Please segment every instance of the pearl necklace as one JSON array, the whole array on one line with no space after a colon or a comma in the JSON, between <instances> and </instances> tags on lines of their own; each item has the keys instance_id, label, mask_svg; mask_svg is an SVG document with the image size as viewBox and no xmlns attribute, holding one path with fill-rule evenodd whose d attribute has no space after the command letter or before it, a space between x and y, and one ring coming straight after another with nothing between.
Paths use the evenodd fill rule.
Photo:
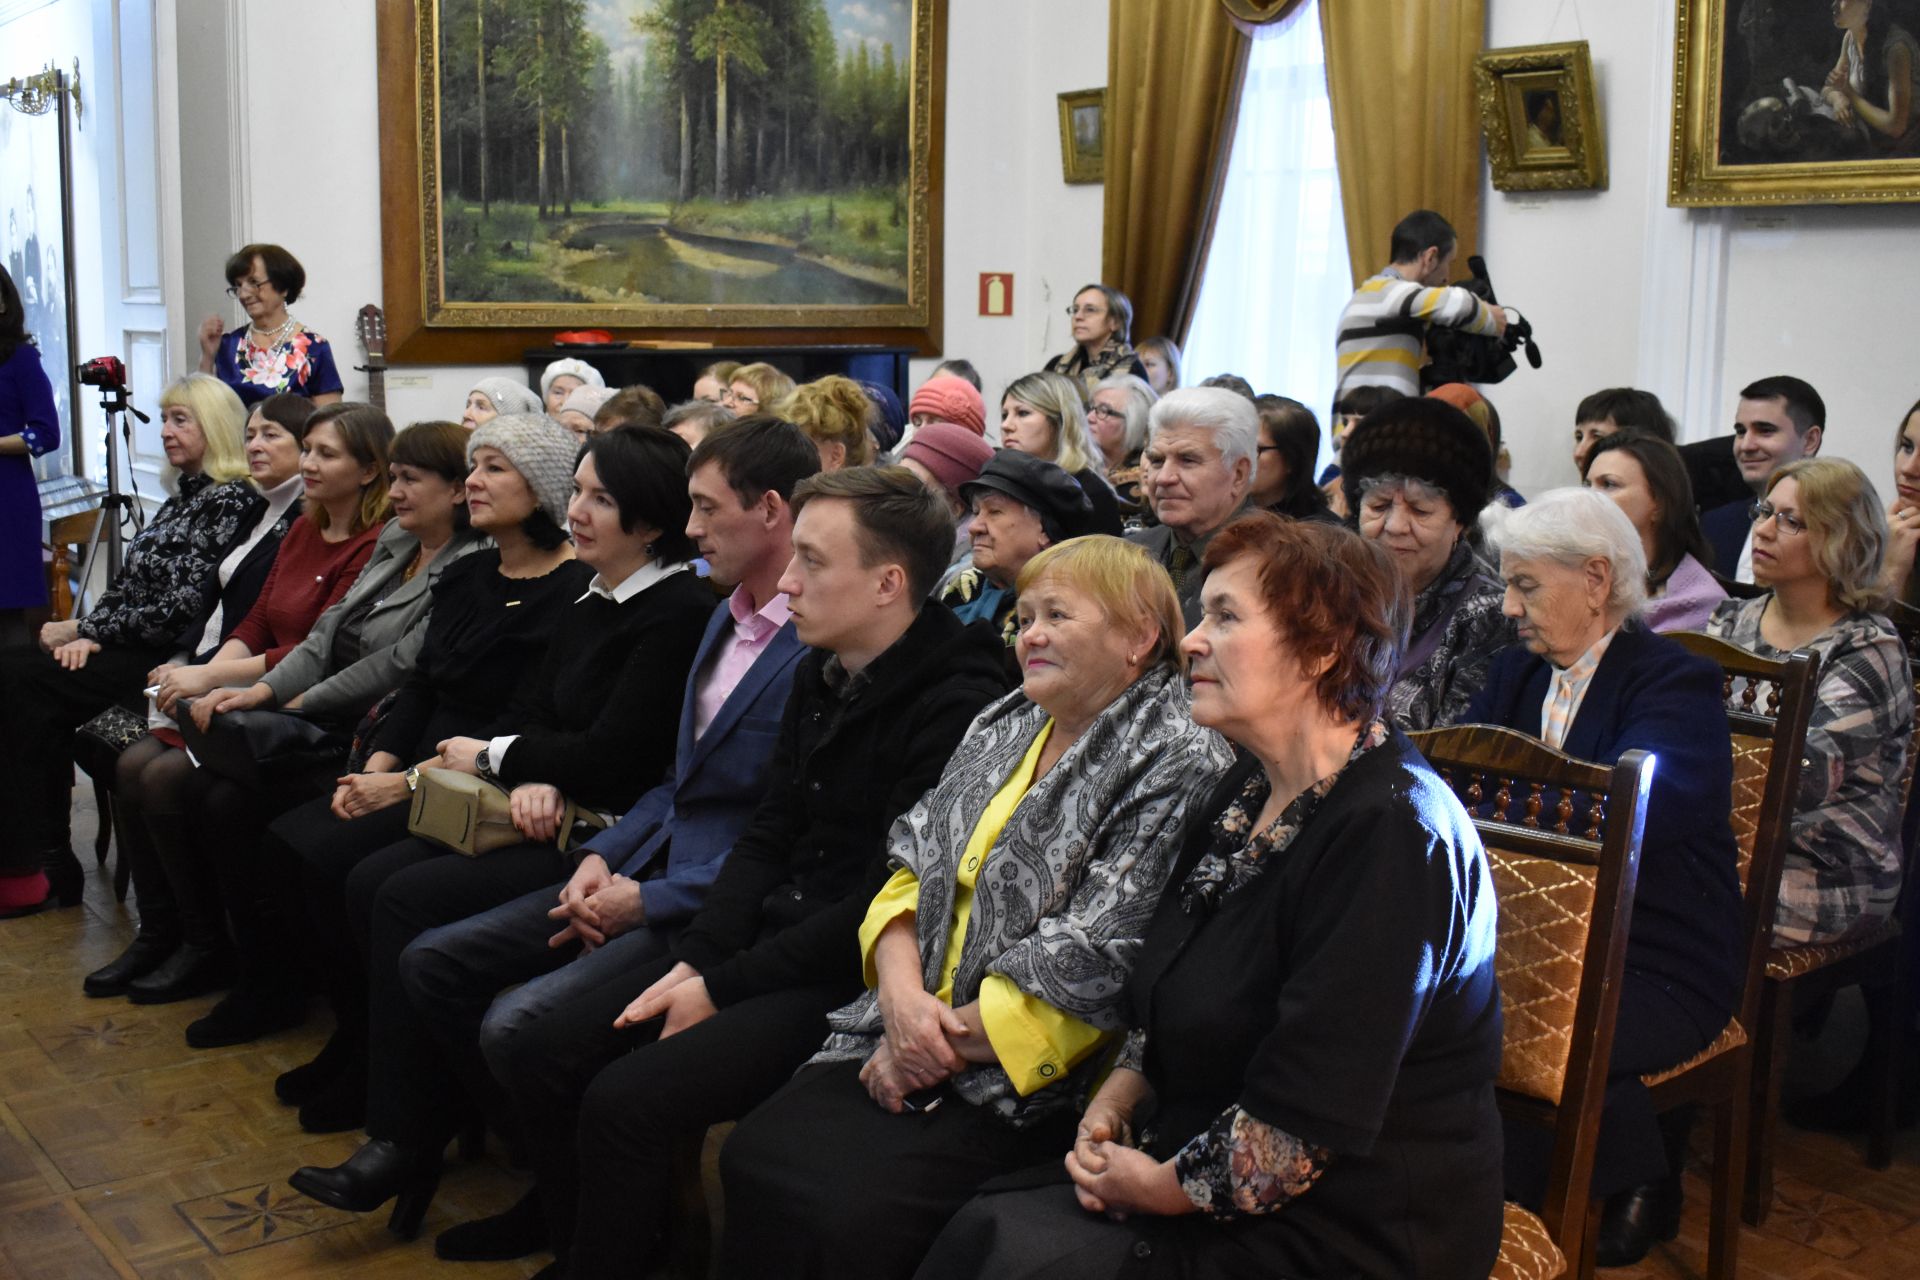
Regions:
<instances>
[{"instance_id":1,"label":"pearl necklace","mask_svg":"<svg viewBox=\"0 0 1920 1280\"><path fill-rule=\"evenodd\" d=\"M263 331L251 323L248 327L249 340L250 344L264 350L270 350L280 345L284 337L295 324L295 320L289 313L282 325L271 331Z\"/></svg>"}]
</instances>

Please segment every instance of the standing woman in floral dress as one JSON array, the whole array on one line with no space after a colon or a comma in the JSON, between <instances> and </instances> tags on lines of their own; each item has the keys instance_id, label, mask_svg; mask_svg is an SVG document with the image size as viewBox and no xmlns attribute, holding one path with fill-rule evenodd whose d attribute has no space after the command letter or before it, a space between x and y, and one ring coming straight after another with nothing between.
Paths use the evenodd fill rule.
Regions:
<instances>
[{"instance_id":1,"label":"standing woman in floral dress","mask_svg":"<svg viewBox=\"0 0 1920 1280\"><path fill-rule=\"evenodd\" d=\"M274 244L250 244L236 251L225 264L228 291L248 313L248 324L224 333L218 316L208 315L197 333L202 351L199 369L228 383L248 406L279 392L295 392L322 406L342 400L343 388L329 342L290 315L287 307L298 300L306 280L304 268L286 249Z\"/></svg>"}]
</instances>

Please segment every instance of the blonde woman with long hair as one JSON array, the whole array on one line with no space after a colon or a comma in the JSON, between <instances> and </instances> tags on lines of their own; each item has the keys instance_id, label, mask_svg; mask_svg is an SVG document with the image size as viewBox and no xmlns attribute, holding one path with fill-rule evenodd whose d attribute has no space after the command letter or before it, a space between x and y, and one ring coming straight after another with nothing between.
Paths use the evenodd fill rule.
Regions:
<instances>
[{"instance_id":1,"label":"blonde woman with long hair","mask_svg":"<svg viewBox=\"0 0 1920 1280\"><path fill-rule=\"evenodd\" d=\"M1008 386L1002 398L1001 445L1053 463L1078 479L1094 510L1091 532L1119 534L1122 528L1117 496L1104 475L1104 459L1089 433L1084 402L1078 383L1063 374L1044 371L1025 375Z\"/></svg>"}]
</instances>

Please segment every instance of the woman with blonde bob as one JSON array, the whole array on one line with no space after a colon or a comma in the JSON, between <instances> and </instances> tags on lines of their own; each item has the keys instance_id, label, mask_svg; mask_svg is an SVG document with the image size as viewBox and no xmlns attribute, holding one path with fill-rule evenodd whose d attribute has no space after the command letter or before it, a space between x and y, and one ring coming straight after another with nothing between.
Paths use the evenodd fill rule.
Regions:
<instances>
[{"instance_id":1,"label":"woman with blonde bob","mask_svg":"<svg viewBox=\"0 0 1920 1280\"><path fill-rule=\"evenodd\" d=\"M1224 738L1193 723L1181 656L1182 614L1167 576L1140 547L1099 535L1068 539L1030 559L1018 580L1022 687L979 714L934 788L893 826L887 841L895 872L874 899L859 933L870 991L830 1016L827 1043L790 1083L740 1123L721 1158L729 1207L723 1274L908 1276L949 1217L984 1180L1051 1157L1071 1142L1078 1099L1102 1075L1121 1024L1117 1001L1163 887L1186 815L1233 761Z\"/></svg>"},{"instance_id":2,"label":"woman with blonde bob","mask_svg":"<svg viewBox=\"0 0 1920 1280\"><path fill-rule=\"evenodd\" d=\"M37 648L8 653L0 662L0 765L16 803L0 835L0 916L80 903L84 874L65 841L73 764L73 730L113 703L137 702L147 672L171 656L183 638L198 633L217 596L217 568L235 542L251 527L265 500L249 482L241 435L246 415L239 396L210 374L193 373L171 386L161 397L160 437L167 464L165 481L176 491L126 547L121 571L86 618L45 624Z\"/></svg>"},{"instance_id":3,"label":"woman with blonde bob","mask_svg":"<svg viewBox=\"0 0 1920 1280\"><path fill-rule=\"evenodd\" d=\"M796 384L789 375L769 364L758 362L736 367L719 402L741 417L772 412L773 407L793 392Z\"/></svg>"},{"instance_id":4,"label":"woman with blonde bob","mask_svg":"<svg viewBox=\"0 0 1920 1280\"><path fill-rule=\"evenodd\" d=\"M857 383L841 375L827 375L797 388L771 408L771 413L801 428L819 451L822 471L833 471L872 464L876 452L867 424L874 411L873 402Z\"/></svg>"},{"instance_id":5,"label":"woman with blonde bob","mask_svg":"<svg viewBox=\"0 0 1920 1280\"><path fill-rule=\"evenodd\" d=\"M1103 457L1090 436L1083 398L1078 383L1063 374L1044 371L1023 376L1008 386L1002 398L1001 445L1053 463L1078 479L1094 510L1094 524L1098 532L1118 534L1122 529L1117 496L1103 473Z\"/></svg>"},{"instance_id":6,"label":"woman with blonde bob","mask_svg":"<svg viewBox=\"0 0 1920 1280\"><path fill-rule=\"evenodd\" d=\"M1912 683L1902 642L1883 612L1887 602L1881 577L1888 526L1873 485L1854 463L1818 457L1789 464L1772 474L1766 496L1753 507L1754 580L1770 592L1751 600L1726 600L1715 612L1706 630L1769 659L1808 647L1822 660L1775 917L1775 941L1792 945L1834 941L1891 913L1900 889L1900 784L1913 725Z\"/></svg>"}]
</instances>

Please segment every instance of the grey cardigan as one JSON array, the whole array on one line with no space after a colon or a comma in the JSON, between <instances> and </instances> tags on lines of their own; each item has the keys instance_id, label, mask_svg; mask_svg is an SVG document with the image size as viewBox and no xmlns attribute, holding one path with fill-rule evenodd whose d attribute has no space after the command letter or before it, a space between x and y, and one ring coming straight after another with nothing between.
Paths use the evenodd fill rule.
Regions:
<instances>
[{"instance_id":1,"label":"grey cardigan","mask_svg":"<svg viewBox=\"0 0 1920 1280\"><path fill-rule=\"evenodd\" d=\"M429 565L427 571L406 582L403 577L419 546L417 539L392 520L378 540L370 560L346 595L318 618L304 641L262 677L280 706L302 695L301 711L323 721L355 721L384 694L397 687L411 671L424 640L432 587L448 564L486 544L483 534L461 529ZM362 634L362 658L342 670L331 670L331 656L338 628L346 617L366 608Z\"/></svg>"}]
</instances>

